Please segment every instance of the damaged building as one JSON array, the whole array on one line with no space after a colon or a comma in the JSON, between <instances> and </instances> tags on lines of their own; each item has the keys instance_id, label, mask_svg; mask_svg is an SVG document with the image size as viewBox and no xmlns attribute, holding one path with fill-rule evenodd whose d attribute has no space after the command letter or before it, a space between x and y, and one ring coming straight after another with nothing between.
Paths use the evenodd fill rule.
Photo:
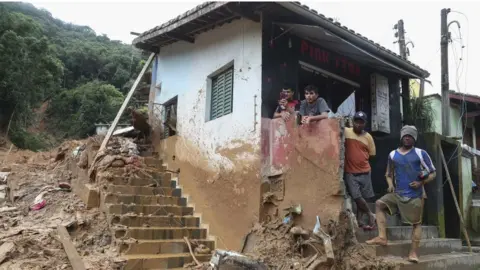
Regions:
<instances>
[{"instance_id":1,"label":"damaged building","mask_svg":"<svg viewBox=\"0 0 480 270\"><path fill-rule=\"evenodd\" d=\"M372 179L376 197L382 196L387 188L384 176L388 153L398 146L400 130L409 111L410 91L401 91L413 77L422 80L428 77L429 73L393 52L314 10L297 2L207 2L163 24L141 34L133 40L133 46L152 53L153 59L149 106L153 145L164 164L155 164L171 173L179 193L186 208L198 218L194 225L201 227L201 238L213 237L215 248L243 251L246 245L245 237L255 223L272 221L296 212L302 213L293 217L296 224L311 231L320 220L323 226L337 222L342 210L351 210L351 203L345 191L343 180L344 139L343 130L347 118L360 109L371 116L367 129L373 135L377 148L377 157L372 163ZM279 93L285 83L292 85L297 99L303 99L305 85L315 84L333 112L329 118L307 126L298 126L294 119L286 122L272 117L278 102ZM446 267L452 262L446 254L454 247L462 251L461 240L437 243L439 214L436 207L427 204L425 215L437 215L428 219L423 236L427 244L440 245L435 251L442 258L441 263ZM155 268L155 260L172 269L192 259L187 253L172 254L137 248L130 270L140 262L140 269ZM398 226L398 216L389 221L389 234L393 240L409 240L412 228ZM392 250L374 249L376 255L404 255L409 243L399 241ZM468 265L480 262L478 257L461 254ZM372 236L373 231L357 235L361 242ZM421 267L437 262L436 256Z\"/></svg>"}]
</instances>

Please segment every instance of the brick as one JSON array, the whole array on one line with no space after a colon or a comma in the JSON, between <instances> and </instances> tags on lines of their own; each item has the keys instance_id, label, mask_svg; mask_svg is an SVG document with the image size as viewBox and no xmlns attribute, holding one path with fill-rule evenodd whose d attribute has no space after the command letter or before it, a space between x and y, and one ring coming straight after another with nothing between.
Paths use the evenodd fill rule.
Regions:
<instances>
[{"instance_id":1,"label":"brick","mask_svg":"<svg viewBox=\"0 0 480 270\"><path fill-rule=\"evenodd\" d=\"M188 216L151 216L129 215L110 215L109 220L111 225L117 224L132 227L154 226L159 227L200 227L200 220L198 217Z\"/></svg>"},{"instance_id":2,"label":"brick","mask_svg":"<svg viewBox=\"0 0 480 270\"><path fill-rule=\"evenodd\" d=\"M171 240L140 240L136 242L132 243L121 243L121 252L127 255L142 254L166 254L185 253L189 252L188 246L183 239L173 239ZM211 250L215 250L215 242L211 240L205 240L201 239L195 241L199 244L203 244Z\"/></svg>"}]
</instances>

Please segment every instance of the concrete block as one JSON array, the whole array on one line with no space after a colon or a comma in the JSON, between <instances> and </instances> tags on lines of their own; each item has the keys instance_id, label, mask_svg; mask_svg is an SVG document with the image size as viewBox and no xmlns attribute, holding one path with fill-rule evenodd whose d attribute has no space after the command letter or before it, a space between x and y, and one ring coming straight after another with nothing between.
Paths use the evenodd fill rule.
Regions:
<instances>
[{"instance_id":1,"label":"concrete block","mask_svg":"<svg viewBox=\"0 0 480 270\"><path fill-rule=\"evenodd\" d=\"M120 252L126 255L143 254L165 254L188 253L189 251L188 247L183 239L173 239L171 240L142 240L132 243L121 243L119 248ZM215 245L214 241L208 240L200 239L195 241L200 244L203 244L211 250L215 250Z\"/></svg>"},{"instance_id":2,"label":"concrete block","mask_svg":"<svg viewBox=\"0 0 480 270\"><path fill-rule=\"evenodd\" d=\"M131 214L133 215L108 215L109 224L113 225L117 224L129 227L200 227L200 218L192 216L146 216Z\"/></svg>"},{"instance_id":3,"label":"concrete block","mask_svg":"<svg viewBox=\"0 0 480 270\"><path fill-rule=\"evenodd\" d=\"M190 263L194 260L189 253L183 253L179 254L173 254L143 255L124 255L123 258L127 260L124 270L150 269L160 269L183 268L184 264ZM208 262L212 256L210 254L206 255L199 254L195 256L200 262Z\"/></svg>"},{"instance_id":4,"label":"concrete block","mask_svg":"<svg viewBox=\"0 0 480 270\"><path fill-rule=\"evenodd\" d=\"M115 237L121 239L125 239L134 238L138 240L158 240L179 239L183 239L183 237L187 237L190 239L206 239L207 235L207 230L202 228L193 228L185 227L181 228L169 227L130 227L128 228L118 228L114 229L114 233Z\"/></svg>"},{"instance_id":5,"label":"concrete block","mask_svg":"<svg viewBox=\"0 0 480 270\"><path fill-rule=\"evenodd\" d=\"M149 205L168 205L187 206L186 199L181 197L173 197L157 195L127 195L111 193L106 193L105 196L104 203L109 204L126 204Z\"/></svg>"},{"instance_id":6,"label":"concrete block","mask_svg":"<svg viewBox=\"0 0 480 270\"><path fill-rule=\"evenodd\" d=\"M392 241L399 240L410 240L412 233L412 226L391 226L387 228L387 236L388 240ZM435 226L422 226L422 239L430 239L439 237L438 232L438 228ZM378 230L372 231L366 231L359 229L356 234L358 241L361 243L365 242L365 241L378 236Z\"/></svg>"},{"instance_id":7,"label":"concrete block","mask_svg":"<svg viewBox=\"0 0 480 270\"><path fill-rule=\"evenodd\" d=\"M158 205L137 205L133 204L129 205L123 204L116 204L112 205L108 205L107 210L108 214L113 214L120 215L130 213L147 215L166 216L171 214L179 216L193 215L193 208L191 207L174 206Z\"/></svg>"},{"instance_id":8,"label":"concrete block","mask_svg":"<svg viewBox=\"0 0 480 270\"><path fill-rule=\"evenodd\" d=\"M129 186L127 185L109 185L106 190L107 192L124 194L125 195L132 194L141 195L155 195L172 196L181 197L181 189L174 188L156 187Z\"/></svg>"},{"instance_id":9,"label":"concrete block","mask_svg":"<svg viewBox=\"0 0 480 270\"><path fill-rule=\"evenodd\" d=\"M435 254L449 253L454 251L458 252L462 252L462 244L460 239L442 239L439 238L435 239L424 239L420 242L420 246L418 252L420 256ZM404 257L408 256L411 244L411 240L401 240L397 241L389 241L388 246L372 246L364 244L365 249L367 249L371 255L376 256L399 256Z\"/></svg>"},{"instance_id":10,"label":"concrete block","mask_svg":"<svg viewBox=\"0 0 480 270\"><path fill-rule=\"evenodd\" d=\"M98 207L100 207L100 193L99 189L92 184L89 183L85 181L82 181L83 177L77 177L72 180L72 189L75 194L83 201L88 209Z\"/></svg>"},{"instance_id":11,"label":"concrete block","mask_svg":"<svg viewBox=\"0 0 480 270\"><path fill-rule=\"evenodd\" d=\"M438 254L422 256L421 255L419 263L411 263L406 261L405 258L399 257L390 257L389 260L398 262L400 265L399 269L404 270L439 270L443 269L447 270L478 270L480 263L480 255L473 253L474 254L464 253L446 253L442 254Z\"/></svg>"}]
</instances>

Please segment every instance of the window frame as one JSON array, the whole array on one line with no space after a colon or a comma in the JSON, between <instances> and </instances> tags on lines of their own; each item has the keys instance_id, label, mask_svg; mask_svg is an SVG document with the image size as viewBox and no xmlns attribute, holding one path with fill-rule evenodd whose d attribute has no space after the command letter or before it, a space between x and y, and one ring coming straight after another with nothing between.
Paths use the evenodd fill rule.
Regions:
<instances>
[{"instance_id":1,"label":"window frame","mask_svg":"<svg viewBox=\"0 0 480 270\"><path fill-rule=\"evenodd\" d=\"M206 105L205 116L206 122L214 120L233 113L233 106L235 83L235 76L234 61L231 61L214 72L207 76L207 100ZM232 76L231 99L231 108L229 112L225 113L225 112L218 116L214 117L212 116L213 96L213 86L214 80L223 74L231 70L232 70Z\"/></svg>"}]
</instances>

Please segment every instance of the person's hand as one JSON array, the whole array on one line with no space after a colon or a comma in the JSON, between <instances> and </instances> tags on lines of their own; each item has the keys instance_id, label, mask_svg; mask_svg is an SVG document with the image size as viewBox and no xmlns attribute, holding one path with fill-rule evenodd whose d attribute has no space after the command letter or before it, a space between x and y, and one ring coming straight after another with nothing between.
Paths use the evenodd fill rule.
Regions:
<instances>
[{"instance_id":1,"label":"person's hand","mask_svg":"<svg viewBox=\"0 0 480 270\"><path fill-rule=\"evenodd\" d=\"M290 118L290 112L287 111L283 111L281 114L281 116L284 121L288 121Z\"/></svg>"},{"instance_id":2,"label":"person's hand","mask_svg":"<svg viewBox=\"0 0 480 270\"><path fill-rule=\"evenodd\" d=\"M308 124L310 121L308 116L303 116L302 119L302 124Z\"/></svg>"},{"instance_id":3,"label":"person's hand","mask_svg":"<svg viewBox=\"0 0 480 270\"><path fill-rule=\"evenodd\" d=\"M279 101L279 105L285 107L286 107L288 103L286 99L282 99Z\"/></svg>"},{"instance_id":4,"label":"person's hand","mask_svg":"<svg viewBox=\"0 0 480 270\"><path fill-rule=\"evenodd\" d=\"M392 193L396 190L395 189L393 185L389 185L387 189L387 192Z\"/></svg>"},{"instance_id":5,"label":"person's hand","mask_svg":"<svg viewBox=\"0 0 480 270\"><path fill-rule=\"evenodd\" d=\"M422 182L416 181L414 181L409 184L411 188L412 187L413 189L417 189L421 187L422 186Z\"/></svg>"}]
</instances>

